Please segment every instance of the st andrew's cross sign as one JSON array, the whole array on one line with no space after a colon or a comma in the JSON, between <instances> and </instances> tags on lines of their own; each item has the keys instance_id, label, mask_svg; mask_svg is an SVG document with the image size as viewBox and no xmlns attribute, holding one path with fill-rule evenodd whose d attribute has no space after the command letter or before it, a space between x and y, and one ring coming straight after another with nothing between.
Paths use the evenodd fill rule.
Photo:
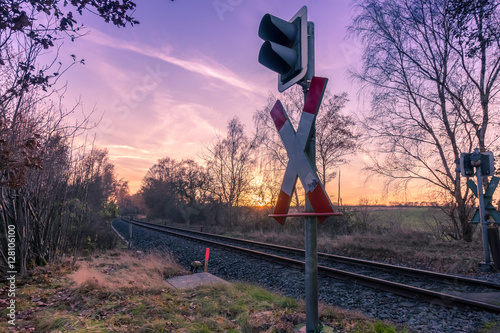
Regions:
<instances>
[{"instance_id":1,"label":"st andrew's cross sign","mask_svg":"<svg viewBox=\"0 0 500 333\"><path fill-rule=\"evenodd\" d=\"M500 181L500 177L493 176L490 181L484 194L484 200L485 212L493 219L496 224L500 224L500 214L497 210L492 203L492 197ZM470 178L467 182L467 186L471 189L475 196L478 197L478 190L477 186ZM475 214L469 223L476 224L480 223L480 209L476 208Z\"/></svg>"},{"instance_id":2,"label":"st andrew's cross sign","mask_svg":"<svg viewBox=\"0 0 500 333\"><path fill-rule=\"evenodd\" d=\"M285 218L289 216L288 211L297 179L299 178L306 192L306 195L309 200L314 211L311 215L317 216L320 223L329 216L342 214L334 212L331 202L322 185L316 171L315 162L306 154L306 150L313 132L316 116L319 110L326 86L327 82L327 78L313 77L306 98L297 131L296 133L294 128L287 115L280 101L278 100L271 111L271 116L287 151L289 161L284 176L282 185L275 208L274 213L270 216L276 219L280 224L284 224Z\"/></svg>"}]
</instances>

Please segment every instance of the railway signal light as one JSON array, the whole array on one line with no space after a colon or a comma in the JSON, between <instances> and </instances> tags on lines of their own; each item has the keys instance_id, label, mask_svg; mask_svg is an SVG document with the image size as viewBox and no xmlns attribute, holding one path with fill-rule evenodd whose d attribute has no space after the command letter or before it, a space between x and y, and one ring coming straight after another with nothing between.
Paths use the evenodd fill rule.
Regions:
<instances>
[{"instance_id":1,"label":"railway signal light","mask_svg":"<svg viewBox=\"0 0 500 333\"><path fill-rule=\"evenodd\" d=\"M264 15L260 23L258 33L259 37L265 41L260 50L258 60L264 66L278 73L278 89L281 93L294 84L303 80L306 76L308 68L308 44L307 21L307 7L303 6L289 22L269 14Z\"/></svg>"},{"instance_id":2,"label":"railway signal light","mask_svg":"<svg viewBox=\"0 0 500 333\"><path fill-rule=\"evenodd\" d=\"M461 153L460 156L460 167L461 175L464 177L470 177L474 175L474 168L471 163L471 158L472 154L470 153Z\"/></svg>"},{"instance_id":3,"label":"railway signal light","mask_svg":"<svg viewBox=\"0 0 500 333\"><path fill-rule=\"evenodd\" d=\"M475 153L460 153L460 169L462 177L470 177L475 174L474 167L481 166L481 176L493 176L495 171L493 154L490 150L489 152Z\"/></svg>"},{"instance_id":4,"label":"railway signal light","mask_svg":"<svg viewBox=\"0 0 500 333\"><path fill-rule=\"evenodd\" d=\"M481 172L483 176L493 176L495 171L493 153L490 151L486 152L481 153Z\"/></svg>"}]
</instances>

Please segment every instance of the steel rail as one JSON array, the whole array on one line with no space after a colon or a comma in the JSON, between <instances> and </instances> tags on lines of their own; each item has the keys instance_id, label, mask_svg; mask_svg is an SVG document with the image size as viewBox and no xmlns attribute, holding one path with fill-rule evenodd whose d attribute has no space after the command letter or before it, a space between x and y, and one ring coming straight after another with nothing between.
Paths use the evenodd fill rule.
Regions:
<instances>
[{"instance_id":1,"label":"steel rail","mask_svg":"<svg viewBox=\"0 0 500 333\"><path fill-rule=\"evenodd\" d=\"M500 305L491 304L448 294L429 290L360 274L319 265L318 269L320 273L326 276L392 293L405 297L426 302L437 305L452 308L456 307L462 309L472 309L490 312L500 314ZM194 236L187 235L176 231L166 230L171 227L166 227L135 220L128 220L121 218L126 222L135 224L150 229L170 234L176 236L234 250L257 258L292 267L303 269L306 264L302 261L266 253L241 247L218 242ZM229 237L232 241L234 239Z\"/></svg>"},{"instance_id":2,"label":"steel rail","mask_svg":"<svg viewBox=\"0 0 500 333\"><path fill-rule=\"evenodd\" d=\"M355 264L391 271L396 271L407 276L413 277L417 276L442 283L465 284L491 288L500 290L500 284L477 279L436 272L384 263L362 259L343 256L320 252L319 251L318 256L325 259L334 261L343 262L350 264ZM285 251L296 254L303 254L306 252L302 249L272 244L256 241L248 240L225 236L168 226L163 226L133 219L135 221L146 225L159 226L162 228L174 230L181 232L185 232L236 242L243 244L253 245L267 248L273 250Z\"/></svg>"}]
</instances>

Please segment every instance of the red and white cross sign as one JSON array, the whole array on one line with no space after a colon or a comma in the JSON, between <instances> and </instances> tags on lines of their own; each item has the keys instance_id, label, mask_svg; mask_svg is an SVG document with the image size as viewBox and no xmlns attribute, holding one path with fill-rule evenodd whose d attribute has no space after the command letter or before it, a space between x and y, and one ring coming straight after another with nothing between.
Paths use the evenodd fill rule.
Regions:
<instances>
[{"instance_id":1,"label":"red and white cross sign","mask_svg":"<svg viewBox=\"0 0 500 333\"><path fill-rule=\"evenodd\" d=\"M303 110L296 133L280 101L278 100L271 111L271 116L273 120L286 149L289 159L279 196L272 216L281 224L283 224L287 215L293 192L298 177L301 181L307 196L320 223L330 215L335 215L330 200L323 187L315 170L315 161L311 161L310 157L305 152L309 142L314 127L315 119L321 103L327 82L327 78L313 77L305 102Z\"/></svg>"}]
</instances>

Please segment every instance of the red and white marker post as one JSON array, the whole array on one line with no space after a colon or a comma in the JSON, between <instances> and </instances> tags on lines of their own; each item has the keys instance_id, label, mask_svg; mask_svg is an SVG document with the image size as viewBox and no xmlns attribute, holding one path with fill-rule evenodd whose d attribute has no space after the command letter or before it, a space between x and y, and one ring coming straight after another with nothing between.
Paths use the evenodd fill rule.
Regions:
<instances>
[{"instance_id":1,"label":"red and white marker post","mask_svg":"<svg viewBox=\"0 0 500 333\"><path fill-rule=\"evenodd\" d=\"M205 260L204 265L204 271L205 273L208 272L208 262L209 258L210 250L209 248L206 248Z\"/></svg>"}]
</instances>

